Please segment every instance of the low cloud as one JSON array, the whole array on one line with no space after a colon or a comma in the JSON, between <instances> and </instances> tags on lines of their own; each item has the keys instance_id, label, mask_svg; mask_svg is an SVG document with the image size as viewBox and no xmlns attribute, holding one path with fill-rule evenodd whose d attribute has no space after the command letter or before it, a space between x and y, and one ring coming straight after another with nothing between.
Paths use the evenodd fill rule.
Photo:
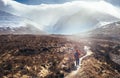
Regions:
<instances>
[{"instance_id":1,"label":"low cloud","mask_svg":"<svg viewBox=\"0 0 120 78\"><path fill-rule=\"evenodd\" d=\"M102 22L100 21L107 22L116 21L120 19L120 15L119 12L120 12L119 8L116 7L107 2L98 0L94 1L76 1L66 2L62 4L48 4L32 5L28 5L16 2L16 1L9 0L5 2L3 3L5 3L4 7L5 9L0 8L1 9L8 12L19 16L24 17L33 21L33 22L37 24L35 26L44 31L51 33L69 34L80 33L78 32L84 31L90 29L96 25L98 24L96 23ZM9 11L8 9L9 7Z\"/></svg>"}]
</instances>

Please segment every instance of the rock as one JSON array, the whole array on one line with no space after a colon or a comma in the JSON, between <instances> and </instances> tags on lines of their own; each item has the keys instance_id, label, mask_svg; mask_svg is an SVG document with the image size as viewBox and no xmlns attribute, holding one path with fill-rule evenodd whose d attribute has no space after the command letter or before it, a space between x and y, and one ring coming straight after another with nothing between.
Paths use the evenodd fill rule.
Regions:
<instances>
[{"instance_id":1,"label":"rock","mask_svg":"<svg viewBox=\"0 0 120 78\"><path fill-rule=\"evenodd\" d=\"M20 78L30 78L30 76L26 75L24 75Z\"/></svg>"}]
</instances>

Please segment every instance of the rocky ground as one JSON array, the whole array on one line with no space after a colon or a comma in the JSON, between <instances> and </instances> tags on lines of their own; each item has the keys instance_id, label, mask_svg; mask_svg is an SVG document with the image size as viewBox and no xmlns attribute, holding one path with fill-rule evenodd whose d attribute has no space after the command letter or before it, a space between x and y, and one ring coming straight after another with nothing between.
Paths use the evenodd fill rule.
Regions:
<instances>
[{"instance_id":1,"label":"rocky ground","mask_svg":"<svg viewBox=\"0 0 120 78\"><path fill-rule=\"evenodd\" d=\"M116 43L108 40L88 39L89 40L83 39L73 41L72 39L67 38L64 36L57 36L51 35L47 36L43 35L40 36L36 35L1 35L0 38L0 77L5 78L63 78L68 75L73 71L75 71L74 61L73 54L73 48L75 48L81 50L81 57L85 55L84 46L86 45L91 47L91 52L92 50L93 54L87 57L82 60L82 65L78 72L72 77L70 78L120 78L120 57L119 59L120 51L120 44L118 43L119 41Z\"/></svg>"}]
</instances>

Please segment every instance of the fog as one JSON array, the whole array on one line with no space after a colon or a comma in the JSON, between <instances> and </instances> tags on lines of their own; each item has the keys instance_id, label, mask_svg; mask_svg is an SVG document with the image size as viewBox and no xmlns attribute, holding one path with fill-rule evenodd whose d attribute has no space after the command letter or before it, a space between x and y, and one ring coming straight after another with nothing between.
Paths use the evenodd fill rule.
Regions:
<instances>
[{"instance_id":1,"label":"fog","mask_svg":"<svg viewBox=\"0 0 120 78\"><path fill-rule=\"evenodd\" d=\"M120 20L120 13L119 15L120 10L119 7L117 7L105 1L101 0L83 1L84 0L76 1L76 0L68 2L66 1L62 1L65 3L57 4L48 4L30 5L24 4L11 0L3 0L0 3L2 7L0 9L15 15L26 18L27 19L31 20L30 24L32 24L41 30L47 32L51 34L76 34L90 30L97 26L100 22L102 25L102 21L103 23L105 22L107 23L116 21Z\"/></svg>"}]
</instances>

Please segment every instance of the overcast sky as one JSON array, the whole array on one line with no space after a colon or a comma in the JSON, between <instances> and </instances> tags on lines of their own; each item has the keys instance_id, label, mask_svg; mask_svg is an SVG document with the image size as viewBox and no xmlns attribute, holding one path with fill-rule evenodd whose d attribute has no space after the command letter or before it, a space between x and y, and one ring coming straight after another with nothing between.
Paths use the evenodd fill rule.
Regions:
<instances>
[{"instance_id":1,"label":"overcast sky","mask_svg":"<svg viewBox=\"0 0 120 78\"><path fill-rule=\"evenodd\" d=\"M32 23L31 21L28 23L34 24L34 26L35 26L42 30L50 33L67 34L73 34L86 31L95 27L98 25L102 25L110 22L119 21L120 19L120 7L119 9L120 4L120 0L15 0L17 1L11 0L0 0L0 9L2 10L18 16L26 18L32 20Z\"/></svg>"}]
</instances>

